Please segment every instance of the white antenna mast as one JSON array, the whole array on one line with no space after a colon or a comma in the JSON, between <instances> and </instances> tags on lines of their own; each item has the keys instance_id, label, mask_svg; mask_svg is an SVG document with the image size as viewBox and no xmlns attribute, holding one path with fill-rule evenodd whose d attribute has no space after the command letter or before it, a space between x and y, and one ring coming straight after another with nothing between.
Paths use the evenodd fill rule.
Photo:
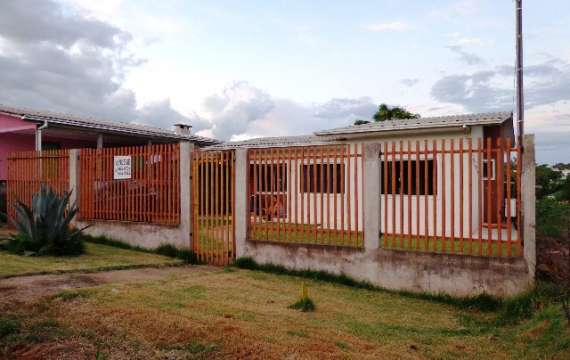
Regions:
<instances>
[{"instance_id":1,"label":"white antenna mast","mask_svg":"<svg viewBox=\"0 0 570 360\"><path fill-rule=\"evenodd\" d=\"M516 10L516 64L515 68L516 78L516 116L517 142L519 146L522 146L522 142L524 130L524 111L523 66L523 36L522 32L523 28L522 19L522 0L515 0Z\"/></svg>"}]
</instances>

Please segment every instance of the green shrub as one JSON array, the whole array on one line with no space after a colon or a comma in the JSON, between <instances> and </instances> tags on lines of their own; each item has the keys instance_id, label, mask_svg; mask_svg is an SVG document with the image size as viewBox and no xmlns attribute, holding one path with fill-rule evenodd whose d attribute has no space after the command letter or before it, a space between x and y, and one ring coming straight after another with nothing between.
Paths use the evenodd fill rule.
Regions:
<instances>
[{"instance_id":1,"label":"green shrub","mask_svg":"<svg viewBox=\"0 0 570 360\"><path fill-rule=\"evenodd\" d=\"M570 205L563 203L551 198L545 198L537 201L536 204L536 226L538 235L552 237L560 239L567 237L570 226Z\"/></svg>"},{"instance_id":2,"label":"green shrub","mask_svg":"<svg viewBox=\"0 0 570 360\"><path fill-rule=\"evenodd\" d=\"M308 293L308 289L305 283L303 283L301 287L300 296L298 300L294 303L290 305L289 306L290 309L294 309L299 310L303 312L310 312L314 311L316 307L313 301L309 296Z\"/></svg>"},{"instance_id":3,"label":"green shrub","mask_svg":"<svg viewBox=\"0 0 570 360\"><path fill-rule=\"evenodd\" d=\"M19 331L20 327L20 322L15 319L12 318L0 317L0 339L1 339L7 336L15 333Z\"/></svg>"},{"instance_id":4,"label":"green shrub","mask_svg":"<svg viewBox=\"0 0 570 360\"><path fill-rule=\"evenodd\" d=\"M81 238L85 241L105 245L116 247L118 248L131 250L157 254L182 260L187 263L192 264L198 264L199 262L197 256L192 250L186 249L181 249L169 244L163 244L154 249L145 248L138 246L134 246L124 242L108 238L104 236L93 236L82 233Z\"/></svg>"},{"instance_id":5,"label":"green shrub","mask_svg":"<svg viewBox=\"0 0 570 360\"><path fill-rule=\"evenodd\" d=\"M70 223L78 211L76 204L69 204L71 192L65 192L60 196L49 186L42 185L40 191L33 195L31 208L19 201L15 204L16 217L13 221L18 233L10 238L8 249L16 253L22 254L27 252L37 255L45 255L62 256L79 255L84 252L84 245L79 235L83 229L79 230L70 230Z\"/></svg>"},{"instance_id":6,"label":"green shrub","mask_svg":"<svg viewBox=\"0 0 570 360\"><path fill-rule=\"evenodd\" d=\"M199 262L197 257L195 253L188 249L181 249L174 246L170 244L162 244L154 250L154 252L161 255L180 259L187 263L192 264L196 264Z\"/></svg>"},{"instance_id":7,"label":"green shrub","mask_svg":"<svg viewBox=\"0 0 570 360\"><path fill-rule=\"evenodd\" d=\"M289 308L299 310L303 312L310 312L314 311L316 307L313 301L308 297L304 298L301 298L296 302L290 305Z\"/></svg>"}]
</instances>

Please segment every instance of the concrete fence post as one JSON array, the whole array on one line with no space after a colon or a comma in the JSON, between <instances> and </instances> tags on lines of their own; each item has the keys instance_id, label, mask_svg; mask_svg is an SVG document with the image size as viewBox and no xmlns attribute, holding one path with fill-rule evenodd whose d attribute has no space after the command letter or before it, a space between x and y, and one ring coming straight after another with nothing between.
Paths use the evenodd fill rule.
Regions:
<instances>
[{"instance_id":1,"label":"concrete fence post","mask_svg":"<svg viewBox=\"0 0 570 360\"><path fill-rule=\"evenodd\" d=\"M69 190L71 193L69 201L70 204L78 204L79 194L80 174L79 157L80 149L71 149L68 154L69 158L68 164L69 168ZM76 220L78 215L71 221L71 226L76 226Z\"/></svg>"},{"instance_id":2,"label":"concrete fence post","mask_svg":"<svg viewBox=\"0 0 570 360\"><path fill-rule=\"evenodd\" d=\"M531 283L535 282L536 260L536 237L535 233L536 217L536 212L535 208L536 204L535 187L535 157L534 134L524 135L523 142L522 167L522 180L521 185L522 197L524 256L527 264L529 276Z\"/></svg>"},{"instance_id":3,"label":"concrete fence post","mask_svg":"<svg viewBox=\"0 0 570 360\"><path fill-rule=\"evenodd\" d=\"M180 142L180 235L183 244L187 244L190 249L192 249L192 239L191 235L192 229L191 208L192 210L191 177L191 164L192 158L191 154L194 149L194 145L189 142Z\"/></svg>"},{"instance_id":4,"label":"concrete fence post","mask_svg":"<svg viewBox=\"0 0 570 360\"><path fill-rule=\"evenodd\" d=\"M68 164L69 168L69 191L71 192L70 201L71 205L72 204L78 201L79 195L79 179L80 175L79 162L79 157L80 149L71 149L68 154L69 158Z\"/></svg>"},{"instance_id":5,"label":"concrete fence post","mask_svg":"<svg viewBox=\"0 0 570 360\"><path fill-rule=\"evenodd\" d=\"M247 206L248 191L247 186L248 164L248 156L247 149L237 149L235 155L235 202L235 212L234 217L235 223L236 258L244 256L246 252L247 225L248 221Z\"/></svg>"},{"instance_id":6,"label":"concrete fence post","mask_svg":"<svg viewBox=\"0 0 570 360\"><path fill-rule=\"evenodd\" d=\"M363 193L364 205L364 216L365 220L364 227L364 241L365 249L377 249L379 246L380 224L380 166L379 155L381 151L381 144L366 144L364 154L364 184L365 184Z\"/></svg>"}]
</instances>

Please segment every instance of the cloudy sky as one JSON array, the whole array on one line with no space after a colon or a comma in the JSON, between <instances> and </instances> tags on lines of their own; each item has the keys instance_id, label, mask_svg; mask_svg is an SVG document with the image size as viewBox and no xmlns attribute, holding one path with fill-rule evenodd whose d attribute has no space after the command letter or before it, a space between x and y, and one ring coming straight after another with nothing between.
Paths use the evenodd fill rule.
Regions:
<instances>
[{"instance_id":1,"label":"cloudy sky","mask_svg":"<svg viewBox=\"0 0 570 360\"><path fill-rule=\"evenodd\" d=\"M512 0L408 0L345 1L337 0L210 1L170 0L2 0L0 15L0 103L169 127L176 122L190 122L198 133L223 139L242 139L258 136L305 134L316 130L349 124L357 118L370 118L379 102L404 106L425 116L502 110L513 111L514 5ZM526 0L525 5L525 43L527 131L537 133L539 162L570 162L570 41L570 3L566 0Z\"/></svg>"}]
</instances>

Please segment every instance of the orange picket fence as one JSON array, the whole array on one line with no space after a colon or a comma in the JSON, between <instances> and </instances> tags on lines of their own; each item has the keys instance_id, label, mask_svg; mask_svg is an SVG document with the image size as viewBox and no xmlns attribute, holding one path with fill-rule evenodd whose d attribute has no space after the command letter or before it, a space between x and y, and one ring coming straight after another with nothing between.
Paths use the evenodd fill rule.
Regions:
<instances>
[{"instance_id":1,"label":"orange picket fence","mask_svg":"<svg viewBox=\"0 0 570 360\"><path fill-rule=\"evenodd\" d=\"M178 225L180 221L180 152L178 144L157 144L145 146L96 149L81 149L79 157L80 174L79 179L79 219L84 220L108 220L140 222L163 225Z\"/></svg>"},{"instance_id":2,"label":"orange picket fence","mask_svg":"<svg viewBox=\"0 0 570 360\"><path fill-rule=\"evenodd\" d=\"M510 138L484 139L446 139L438 140L386 142L382 144L381 163L381 245L389 249L428 251L442 253L485 256L522 256L521 165L521 148L513 146Z\"/></svg>"},{"instance_id":3,"label":"orange picket fence","mask_svg":"<svg viewBox=\"0 0 570 360\"><path fill-rule=\"evenodd\" d=\"M249 212L248 239L254 241L309 244L363 248L363 178L362 144L341 145L280 148L250 149L248 153L249 161Z\"/></svg>"},{"instance_id":4,"label":"orange picket fence","mask_svg":"<svg viewBox=\"0 0 570 360\"><path fill-rule=\"evenodd\" d=\"M192 243L193 249L201 261L216 265L227 265L235 259L236 250L235 237L235 151L209 151L205 152L195 151L192 155L192 208L193 230Z\"/></svg>"},{"instance_id":5,"label":"orange picket fence","mask_svg":"<svg viewBox=\"0 0 570 360\"><path fill-rule=\"evenodd\" d=\"M41 152L34 151L16 152L9 155L7 159L7 209L9 218L14 219L15 215L15 205L19 200L30 207L33 195L39 191L42 184L48 185L58 193L62 193L69 190L69 154L68 150L45 150Z\"/></svg>"}]
</instances>

